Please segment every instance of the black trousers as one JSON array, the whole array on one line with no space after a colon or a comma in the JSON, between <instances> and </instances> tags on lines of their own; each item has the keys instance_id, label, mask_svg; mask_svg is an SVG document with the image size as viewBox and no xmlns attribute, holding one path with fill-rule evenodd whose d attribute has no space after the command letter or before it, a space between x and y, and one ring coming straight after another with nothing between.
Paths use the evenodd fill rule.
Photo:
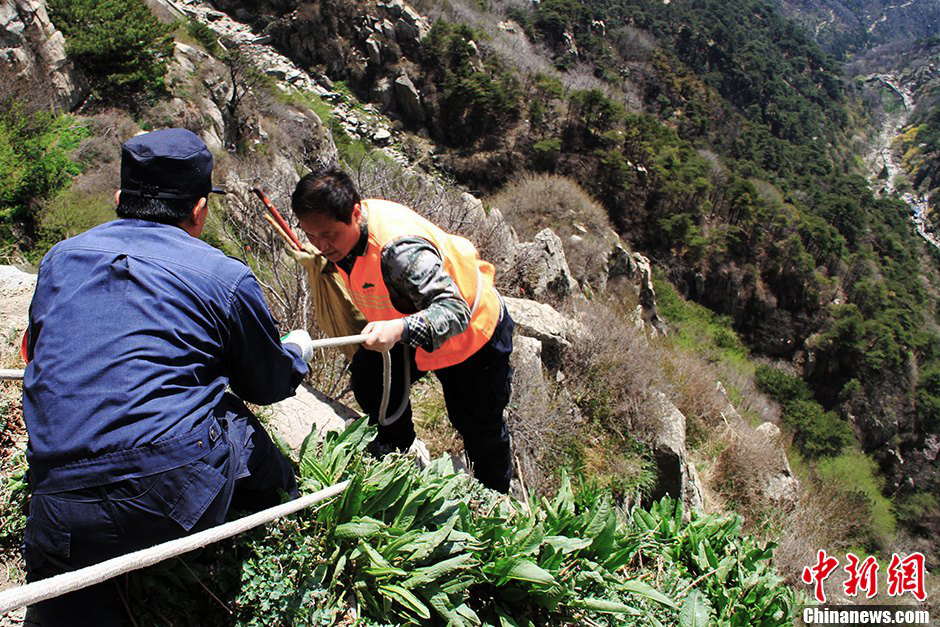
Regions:
<instances>
[{"instance_id":1,"label":"black trousers","mask_svg":"<svg viewBox=\"0 0 940 627\"><path fill-rule=\"evenodd\" d=\"M462 436L466 453L473 467L474 476L487 487L504 493L508 491L513 472L509 432L502 413L509 400L512 374L509 358L512 350L512 332L515 323L504 309L502 318L489 342L464 362L434 371L441 384L450 423ZM404 376L407 368L411 382L420 380L427 372L419 370L415 362L414 350L399 343L390 350L392 368L390 394L386 415L391 416L405 403L404 409L399 419L386 427L377 423L383 388L382 353L361 348L354 355L351 366L352 387L357 401L370 418L370 422L378 426L378 440L384 447L406 451L416 438Z\"/></svg>"},{"instance_id":2,"label":"black trousers","mask_svg":"<svg viewBox=\"0 0 940 627\"><path fill-rule=\"evenodd\" d=\"M28 581L36 581L147 547L222 523L230 508L256 510L279 504L281 491L296 498L297 488L291 464L280 452L254 416L239 401L232 399L231 406L222 418L224 433L204 458L176 469L90 488L32 495L23 546ZM130 624L113 581L107 581L30 606L29 617L45 627L66 626L98 627Z\"/></svg>"}]
</instances>

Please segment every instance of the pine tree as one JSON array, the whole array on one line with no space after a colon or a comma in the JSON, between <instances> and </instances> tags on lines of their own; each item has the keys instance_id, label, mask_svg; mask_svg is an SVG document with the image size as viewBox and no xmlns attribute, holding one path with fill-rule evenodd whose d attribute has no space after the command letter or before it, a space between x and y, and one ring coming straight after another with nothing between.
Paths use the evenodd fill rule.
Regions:
<instances>
[{"instance_id":1,"label":"pine tree","mask_svg":"<svg viewBox=\"0 0 940 627\"><path fill-rule=\"evenodd\" d=\"M172 54L173 47L170 26L160 23L141 0L50 0L50 11L53 22L65 34L68 55L90 78L95 96L107 102L137 102L162 90L167 58Z\"/></svg>"}]
</instances>

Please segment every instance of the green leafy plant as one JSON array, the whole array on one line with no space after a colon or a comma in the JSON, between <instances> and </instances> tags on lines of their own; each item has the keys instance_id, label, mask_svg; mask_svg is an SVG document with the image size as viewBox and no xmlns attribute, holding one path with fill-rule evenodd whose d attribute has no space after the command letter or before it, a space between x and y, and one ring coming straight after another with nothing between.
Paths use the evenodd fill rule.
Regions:
<instances>
[{"instance_id":1,"label":"green leafy plant","mask_svg":"<svg viewBox=\"0 0 940 627\"><path fill-rule=\"evenodd\" d=\"M307 489L318 489L348 478L350 485L338 498L291 523L289 536L277 529L250 543L254 555L244 562L242 591L235 601L245 624L335 622L356 607L363 623L506 625L621 623L696 625L713 618L727 624L789 624L796 598L768 566L773 546L760 547L739 535L741 519L702 517L685 524L681 505L669 499L628 515L615 506L608 492L594 487L578 492L564 473L557 495L520 503L487 490L463 474L455 473L448 459L419 470L411 459L394 455L379 462L363 456L362 449L373 434L363 418L341 433L329 433L322 442L309 437L301 452L300 468Z\"/></svg>"}]
</instances>

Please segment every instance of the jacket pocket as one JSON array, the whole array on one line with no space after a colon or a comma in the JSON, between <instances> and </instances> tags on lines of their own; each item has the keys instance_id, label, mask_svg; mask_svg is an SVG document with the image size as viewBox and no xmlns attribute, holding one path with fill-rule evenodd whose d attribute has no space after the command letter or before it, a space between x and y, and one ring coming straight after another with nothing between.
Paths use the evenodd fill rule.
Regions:
<instances>
[{"instance_id":1,"label":"jacket pocket","mask_svg":"<svg viewBox=\"0 0 940 627\"><path fill-rule=\"evenodd\" d=\"M225 476L215 468L200 460L161 474L153 490L166 506L166 514L187 532L191 530L219 494L226 482Z\"/></svg>"},{"instance_id":2,"label":"jacket pocket","mask_svg":"<svg viewBox=\"0 0 940 627\"><path fill-rule=\"evenodd\" d=\"M67 513L63 509L68 504L59 503L48 497L41 495L33 495L23 541L22 551L31 578L47 576L70 569L69 564L71 549L71 535Z\"/></svg>"}]
</instances>

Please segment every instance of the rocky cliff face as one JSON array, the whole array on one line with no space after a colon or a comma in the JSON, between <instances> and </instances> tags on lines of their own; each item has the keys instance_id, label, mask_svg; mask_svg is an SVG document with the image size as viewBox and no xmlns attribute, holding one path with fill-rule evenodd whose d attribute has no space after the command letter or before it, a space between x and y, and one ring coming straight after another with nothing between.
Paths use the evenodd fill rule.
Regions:
<instances>
[{"instance_id":1,"label":"rocky cliff face","mask_svg":"<svg viewBox=\"0 0 940 627\"><path fill-rule=\"evenodd\" d=\"M80 79L66 55L64 37L50 21L45 3L40 0L4 0L0 5L0 61L4 61L14 77L42 78L49 90L54 103L65 109L72 109L81 101L84 95Z\"/></svg>"},{"instance_id":2,"label":"rocky cliff face","mask_svg":"<svg viewBox=\"0 0 940 627\"><path fill-rule=\"evenodd\" d=\"M311 69L324 78L328 88L333 81L344 80L362 96L382 107L383 111L408 122L420 124L426 120L420 93L408 73L415 73L414 57L419 53L420 42L430 30L430 22L401 0L353 2L330 0L311 3L291 2L259 2L250 7L236 0L223 0L215 3L220 9L230 12L234 18L250 23L278 49L302 67Z\"/></svg>"}]
</instances>

